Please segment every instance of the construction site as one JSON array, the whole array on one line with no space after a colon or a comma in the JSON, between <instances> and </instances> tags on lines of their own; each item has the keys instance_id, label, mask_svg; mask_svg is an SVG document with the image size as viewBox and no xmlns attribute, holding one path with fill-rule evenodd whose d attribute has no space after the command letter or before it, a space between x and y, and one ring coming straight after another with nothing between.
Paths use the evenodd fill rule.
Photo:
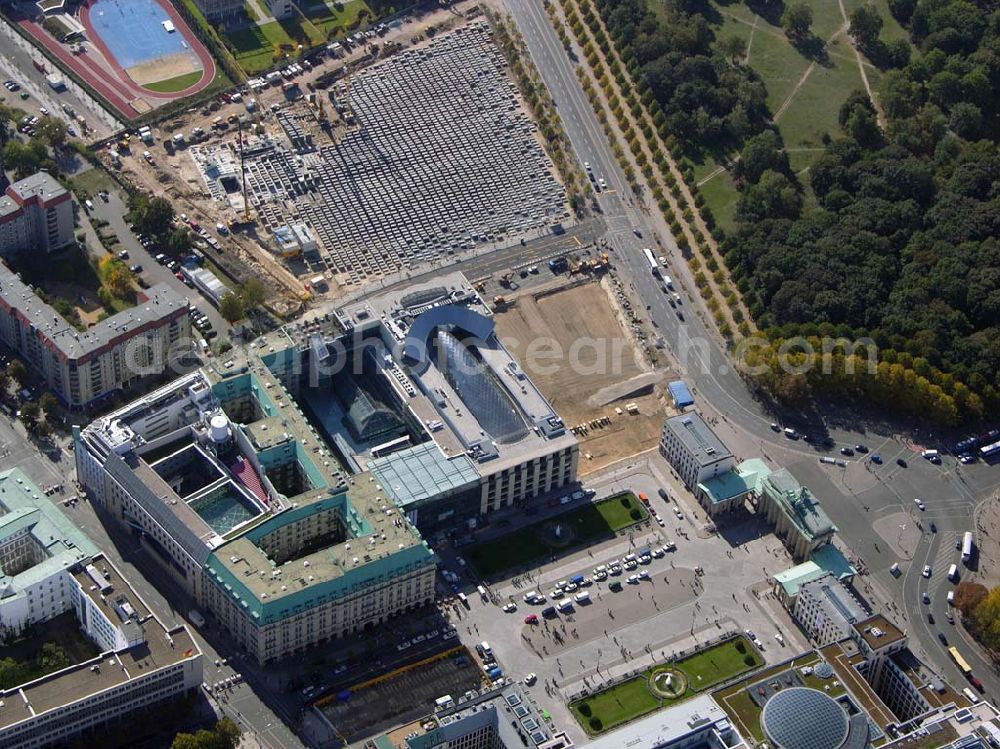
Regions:
<instances>
[{"instance_id":1,"label":"construction site","mask_svg":"<svg viewBox=\"0 0 1000 749\"><path fill-rule=\"evenodd\" d=\"M648 336L633 309L633 305L615 277L605 272L609 267L607 253L590 252L590 260L583 254L557 259L557 265L565 264L566 274L542 276L538 284L519 284L520 273L502 274L497 282L512 288L493 299L498 334L579 440L581 476L657 446L664 413L664 389L671 371L655 367L647 351ZM528 266L526 282L532 278L534 266Z\"/></svg>"},{"instance_id":2,"label":"construction site","mask_svg":"<svg viewBox=\"0 0 1000 749\"><path fill-rule=\"evenodd\" d=\"M202 249L212 246L211 261L238 284L252 275L266 282L269 306L281 315L292 315L311 297L337 298L345 292L390 275L435 270L464 256L478 255L562 230L572 222L562 185L492 39L492 30L474 5L399 22L379 38L328 51L323 59L250 80L245 90L111 144L99 153L109 169L143 190L168 197L182 219L219 234L195 243Z\"/></svg>"}]
</instances>

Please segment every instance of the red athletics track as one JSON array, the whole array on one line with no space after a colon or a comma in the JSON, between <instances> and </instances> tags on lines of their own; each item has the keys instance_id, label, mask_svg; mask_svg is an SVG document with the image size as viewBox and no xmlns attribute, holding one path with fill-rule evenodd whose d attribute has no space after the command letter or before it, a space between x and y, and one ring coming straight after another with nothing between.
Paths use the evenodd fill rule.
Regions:
<instances>
[{"instance_id":1,"label":"red athletics track","mask_svg":"<svg viewBox=\"0 0 1000 749\"><path fill-rule=\"evenodd\" d=\"M141 114L128 103L133 99L144 98L154 106L194 94L208 86L215 79L216 67L211 56L170 3L157 0L158 4L174 24L202 65L203 75L199 82L182 91L171 93L157 93L135 84L119 64L91 24L89 18L90 6L94 0L87 0L81 8L79 20L86 30L87 40L101 55L72 54L67 47L50 36L39 24L27 19L20 20L19 25L32 36L52 55L61 61L101 95L128 121Z\"/></svg>"}]
</instances>

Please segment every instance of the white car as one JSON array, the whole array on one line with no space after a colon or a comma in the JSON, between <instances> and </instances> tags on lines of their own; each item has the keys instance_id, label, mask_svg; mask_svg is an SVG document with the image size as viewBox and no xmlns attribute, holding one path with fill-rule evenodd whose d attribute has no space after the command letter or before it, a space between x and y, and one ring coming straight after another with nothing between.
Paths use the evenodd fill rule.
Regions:
<instances>
[{"instance_id":1,"label":"white car","mask_svg":"<svg viewBox=\"0 0 1000 749\"><path fill-rule=\"evenodd\" d=\"M577 590L577 586L574 582L569 582L563 587L563 591L567 593L571 593Z\"/></svg>"},{"instance_id":2,"label":"white car","mask_svg":"<svg viewBox=\"0 0 1000 749\"><path fill-rule=\"evenodd\" d=\"M654 518L656 521L661 527L665 527L665 522L661 516L657 513L658 514L654 514Z\"/></svg>"},{"instance_id":3,"label":"white car","mask_svg":"<svg viewBox=\"0 0 1000 749\"><path fill-rule=\"evenodd\" d=\"M783 646L784 644L784 639L782 634L777 632L774 636L775 640L781 645Z\"/></svg>"},{"instance_id":4,"label":"white car","mask_svg":"<svg viewBox=\"0 0 1000 749\"><path fill-rule=\"evenodd\" d=\"M549 595L550 598L555 599L562 597L564 593L562 589L558 588L554 588Z\"/></svg>"},{"instance_id":5,"label":"white car","mask_svg":"<svg viewBox=\"0 0 1000 749\"><path fill-rule=\"evenodd\" d=\"M627 579L628 584L638 584L640 580L640 576L637 574L632 574Z\"/></svg>"},{"instance_id":6,"label":"white car","mask_svg":"<svg viewBox=\"0 0 1000 749\"><path fill-rule=\"evenodd\" d=\"M506 613L511 613L517 610L517 606L515 602L511 602L505 605L504 605L502 610Z\"/></svg>"},{"instance_id":7,"label":"white car","mask_svg":"<svg viewBox=\"0 0 1000 749\"><path fill-rule=\"evenodd\" d=\"M403 651L409 648L411 645L410 641L405 641L397 644L397 651Z\"/></svg>"},{"instance_id":8,"label":"white car","mask_svg":"<svg viewBox=\"0 0 1000 749\"><path fill-rule=\"evenodd\" d=\"M665 554L663 548L657 547L652 550L652 556L655 558L662 558Z\"/></svg>"},{"instance_id":9,"label":"white car","mask_svg":"<svg viewBox=\"0 0 1000 749\"><path fill-rule=\"evenodd\" d=\"M673 511L678 520L682 520L685 518L684 517L681 511L676 507L675 508L674 506Z\"/></svg>"},{"instance_id":10,"label":"white car","mask_svg":"<svg viewBox=\"0 0 1000 749\"><path fill-rule=\"evenodd\" d=\"M922 593L922 602L925 604L930 604L931 600L929 595L926 591Z\"/></svg>"},{"instance_id":11,"label":"white car","mask_svg":"<svg viewBox=\"0 0 1000 749\"><path fill-rule=\"evenodd\" d=\"M525 676L523 680L525 685L529 686L535 683L537 679L536 673L530 673Z\"/></svg>"},{"instance_id":12,"label":"white car","mask_svg":"<svg viewBox=\"0 0 1000 749\"><path fill-rule=\"evenodd\" d=\"M917 498L914 498L914 502L917 507L922 511L926 510L926 506L921 499Z\"/></svg>"},{"instance_id":13,"label":"white car","mask_svg":"<svg viewBox=\"0 0 1000 749\"><path fill-rule=\"evenodd\" d=\"M598 571L594 573L594 580L603 581L607 579L607 572L603 571Z\"/></svg>"},{"instance_id":14,"label":"white car","mask_svg":"<svg viewBox=\"0 0 1000 749\"><path fill-rule=\"evenodd\" d=\"M750 629L745 629L744 632L747 637L752 640L756 639L755 633Z\"/></svg>"},{"instance_id":15,"label":"white car","mask_svg":"<svg viewBox=\"0 0 1000 749\"><path fill-rule=\"evenodd\" d=\"M641 570L638 574L639 578L644 580L648 580L650 579L650 575L649 571L644 569L645 570Z\"/></svg>"},{"instance_id":16,"label":"white car","mask_svg":"<svg viewBox=\"0 0 1000 749\"><path fill-rule=\"evenodd\" d=\"M932 569L930 565L925 565L923 569L922 574L924 578L930 578L932 573Z\"/></svg>"}]
</instances>

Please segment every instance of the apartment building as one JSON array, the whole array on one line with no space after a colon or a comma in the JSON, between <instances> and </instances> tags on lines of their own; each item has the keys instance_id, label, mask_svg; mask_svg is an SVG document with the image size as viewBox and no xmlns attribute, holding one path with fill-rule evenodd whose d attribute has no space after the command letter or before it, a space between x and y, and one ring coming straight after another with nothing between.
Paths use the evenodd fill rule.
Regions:
<instances>
[{"instance_id":1,"label":"apartment building","mask_svg":"<svg viewBox=\"0 0 1000 749\"><path fill-rule=\"evenodd\" d=\"M52 176L44 172L40 172L9 185L0 199L0 256L7 256L26 251L49 253L74 242L74 214L71 194Z\"/></svg>"},{"instance_id":2,"label":"apartment building","mask_svg":"<svg viewBox=\"0 0 1000 749\"><path fill-rule=\"evenodd\" d=\"M0 262L0 340L18 354L44 378L49 388L70 408L85 407L142 377L162 373L173 357L190 348L190 323L187 300L163 282L139 293L136 306L113 315L85 330L78 330L39 297L9 269Z\"/></svg>"}]
</instances>

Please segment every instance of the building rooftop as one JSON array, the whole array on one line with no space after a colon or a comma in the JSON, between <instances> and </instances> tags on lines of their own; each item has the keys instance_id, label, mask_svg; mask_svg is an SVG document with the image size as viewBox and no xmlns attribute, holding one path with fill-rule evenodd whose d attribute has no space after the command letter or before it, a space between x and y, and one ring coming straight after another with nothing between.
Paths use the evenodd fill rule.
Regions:
<instances>
[{"instance_id":1,"label":"building rooftop","mask_svg":"<svg viewBox=\"0 0 1000 749\"><path fill-rule=\"evenodd\" d=\"M723 735L723 745L733 748L746 746L742 738L732 725L727 715L708 694L701 694L667 709L655 712L647 717L629 723L587 743L588 749L621 749L625 747L640 747L653 749L666 746L696 731L714 726L716 731Z\"/></svg>"},{"instance_id":2,"label":"building rooftop","mask_svg":"<svg viewBox=\"0 0 1000 749\"><path fill-rule=\"evenodd\" d=\"M772 576L773 580L782 586L784 594L790 598L797 596L802 586L825 575L830 574L839 580L847 580L857 574L856 570L844 556L837 547L832 544L825 544L815 550L808 561L777 573Z\"/></svg>"},{"instance_id":3,"label":"building rooftop","mask_svg":"<svg viewBox=\"0 0 1000 749\"><path fill-rule=\"evenodd\" d=\"M752 458L738 464L730 471L699 484L698 488L708 497L714 505L753 492L759 492L763 480L770 474L771 470L764 461L758 458Z\"/></svg>"},{"instance_id":4,"label":"building rooftop","mask_svg":"<svg viewBox=\"0 0 1000 749\"><path fill-rule=\"evenodd\" d=\"M905 634L894 624L883 615L879 614L855 623L855 629L867 644L874 649L879 649L905 638Z\"/></svg>"},{"instance_id":5,"label":"building rooftop","mask_svg":"<svg viewBox=\"0 0 1000 749\"><path fill-rule=\"evenodd\" d=\"M533 454L567 448L577 443L552 406L495 334L491 311L462 274L457 272L347 305L334 313L341 328L349 333L377 336L394 355L380 373L425 430L425 437L434 441L446 456L467 454L483 473L492 473L520 463Z\"/></svg>"},{"instance_id":6,"label":"building rooftop","mask_svg":"<svg viewBox=\"0 0 1000 749\"><path fill-rule=\"evenodd\" d=\"M868 613L857 599L829 573L825 573L822 577L806 583L801 587L800 595L810 596L817 601L820 609L828 619L835 620L839 619L847 623L855 623L867 618Z\"/></svg>"},{"instance_id":7,"label":"building rooftop","mask_svg":"<svg viewBox=\"0 0 1000 749\"><path fill-rule=\"evenodd\" d=\"M850 727L847 713L835 700L818 690L805 687L793 687L779 691L769 698L762 709L760 720L765 733L773 745L782 749L839 749L847 739Z\"/></svg>"},{"instance_id":8,"label":"building rooftop","mask_svg":"<svg viewBox=\"0 0 1000 749\"><path fill-rule=\"evenodd\" d=\"M69 360L80 360L141 330L171 317L179 318L187 314L189 302L166 283L157 284L138 294L137 305L111 316L84 331L77 330L49 305L41 300L29 286L23 283L13 271L0 262L0 306L15 311L33 325L38 334L49 341Z\"/></svg>"},{"instance_id":9,"label":"building rooftop","mask_svg":"<svg viewBox=\"0 0 1000 749\"><path fill-rule=\"evenodd\" d=\"M48 201L65 195L69 192L52 176L48 172L41 171L13 183L7 188L7 193L17 200L26 201L33 197Z\"/></svg>"},{"instance_id":10,"label":"building rooftop","mask_svg":"<svg viewBox=\"0 0 1000 749\"><path fill-rule=\"evenodd\" d=\"M15 468L0 473L0 549L11 539L27 531L36 547L35 558L40 560L36 564L9 574L0 567L0 599L27 595L23 592L31 585L98 553L97 549L90 541L44 494L22 470Z\"/></svg>"},{"instance_id":11,"label":"building rooftop","mask_svg":"<svg viewBox=\"0 0 1000 749\"><path fill-rule=\"evenodd\" d=\"M697 412L690 412L666 419L664 423L664 429L673 433L693 456L698 463L703 466L711 465L725 458L732 456L731 452Z\"/></svg>"},{"instance_id":12,"label":"building rooftop","mask_svg":"<svg viewBox=\"0 0 1000 749\"><path fill-rule=\"evenodd\" d=\"M92 563L100 569L105 585L102 591L82 566L73 574L83 590L111 622L120 622L121 618L112 603L120 597L109 593L120 594L125 597L135 615L134 622L128 622L138 628L140 641L131 647L104 653L97 657L0 693L3 705L0 709L0 727L6 727L19 721L78 701L88 696L126 683L156 670L201 657L200 650L184 625L168 630L150 611L143 601L105 557L97 556Z\"/></svg>"},{"instance_id":13,"label":"building rooftop","mask_svg":"<svg viewBox=\"0 0 1000 749\"><path fill-rule=\"evenodd\" d=\"M473 461L465 454L446 456L435 442L426 442L411 448L396 452L389 456L372 460L367 466L385 490L401 508L444 493L457 490L478 482L479 474Z\"/></svg>"},{"instance_id":14,"label":"building rooftop","mask_svg":"<svg viewBox=\"0 0 1000 749\"><path fill-rule=\"evenodd\" d=\"M806 538L812 540L835 532L837 529L823 509L818 500L807 487L802 486L794 476L786 469L781 469L771 473L762 480L762 490L778 502L784 512Z\"/></svg>"}]
</instances>

